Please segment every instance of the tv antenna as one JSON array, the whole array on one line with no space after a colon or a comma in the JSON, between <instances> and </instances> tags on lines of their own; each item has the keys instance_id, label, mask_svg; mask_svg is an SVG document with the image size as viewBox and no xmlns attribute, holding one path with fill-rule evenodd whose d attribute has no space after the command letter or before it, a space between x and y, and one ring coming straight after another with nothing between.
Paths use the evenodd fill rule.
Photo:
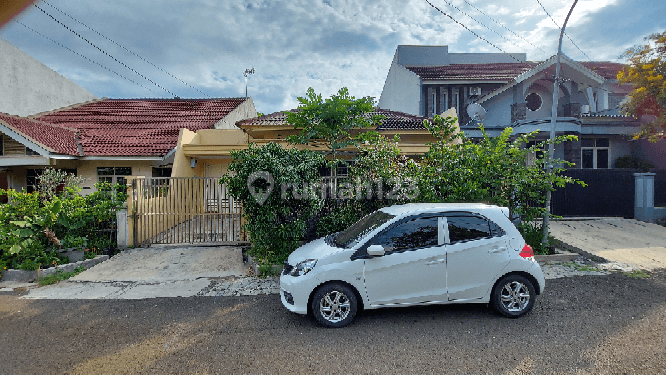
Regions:
<instances>
[{"instance_id":1,"label":"tv antenna","mask_svg":"<svg viewBox=\"0 0 666 375\"><path fill-rule=\"evenodd\" d=\"M246 86L246 93L245 97L247 98L248 97L247 84L248 80L248 76L253 74L255 73L255 69L253 68L249 69L246 69L244 73L245 80Z\"/></svg>"}]
</instances>

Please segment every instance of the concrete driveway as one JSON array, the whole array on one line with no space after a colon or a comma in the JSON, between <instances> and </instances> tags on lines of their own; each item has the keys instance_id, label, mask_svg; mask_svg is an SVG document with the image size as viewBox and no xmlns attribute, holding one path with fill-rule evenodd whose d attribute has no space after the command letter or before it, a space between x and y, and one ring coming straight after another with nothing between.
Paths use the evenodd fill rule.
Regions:
<instances>
[{"instance_id":1,"label":"concrete driveway","mask_svg":"<svg viewBox=\"0 0 666 375\"><path fill-rule=\"evenodd\" d=\"M222 280L231 280L247 276L248 271L243 262L241 248L228 246L220 247L157 247L127 250L67 281L46 287L30 289L30 293L22 298L32 299L135 299L161 297L185 297L203 294Z\"/></svg>"},{"instance_id":2,"label":"concrete driveway","mask_svg":"<svg viewBox=\"0 0 666 375\"><path fill-rule=\"evenodd\" d=\"M615 262L650 271L661 268L666 268L666 227L631 219L613 218L596 218L592 219L565 219L551 222L550 232L554 237L570 245L596 256L601 257L611 262Z\"/></svg>"}]
</instances>

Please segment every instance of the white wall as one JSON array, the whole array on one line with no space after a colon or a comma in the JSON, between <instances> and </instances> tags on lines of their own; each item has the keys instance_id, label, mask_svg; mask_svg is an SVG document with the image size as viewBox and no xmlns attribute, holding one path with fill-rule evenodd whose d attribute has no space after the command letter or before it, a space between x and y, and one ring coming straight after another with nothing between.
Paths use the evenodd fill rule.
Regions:
<instances>
[{"instance_id":1,"label":"white wall","mask_svg":"<svg viewBox=\"0 0 666 375\"><path fill-rule=\"evenodd\" d=\"M379 108L402 112L414 115L420 115L421 81L417 75L397 63L398 54L396 52L385 82L383 90L378 103Z\"/></svg>"},{"instance_id":2,"label":"white wall","mask_svg":"<svg viewBox=\"0 0 666 375\"><path fill-rule=\"evenodd\" d=\"M13 115L26 116L96 99L93 94L75 84L4 40L0 39L0 112L5 112Z\"/></svg>"},{"instance_id":3,"label":"white wall","mask_svg":"<svg viewBox=\"0 0 666 375\"><path fill-rule=\"evenodd\" d=\"M232 111L214 125L214 129L240 129L235 125L237 121L257 117L257 114L255 106L251 97L249 97L242 103Z\"/></svg>"}]
</instances>

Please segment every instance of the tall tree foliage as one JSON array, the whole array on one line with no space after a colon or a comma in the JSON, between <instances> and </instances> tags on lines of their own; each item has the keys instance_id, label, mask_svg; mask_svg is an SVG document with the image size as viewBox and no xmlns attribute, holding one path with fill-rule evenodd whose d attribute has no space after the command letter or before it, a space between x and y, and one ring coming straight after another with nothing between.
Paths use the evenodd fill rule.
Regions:
<instances>
[{"instance_id":1,"label":"tall tree foliage","mask_svg":"<svg viewBox=\"0 0 666 375\"><path fill-rule=\"evenodd\" d=\"M322 94L316 94L313 89L309 88L305 97L298 97L299 104L298 111L287 113L287 122L296 128L301 130L299 134L288 137L289 142L296 144L311 144L315 141L323 142L332 155L333 164L337 164L336 153L340 150L351 145L358 146L360 139L354 130L368 128L378 123L383 117L378 115L367 115L373 111L375 103L373 97L366 97L358 99L350 95L347 88L343 87L328 99L323 99Z\"/></svg>"},{"instance_id":2,"label":"tall tree foliage","mask_svg":"<svg viewBox=\"0 0 666 375\"><path fill-rule=\"evenodd\" d=\"M635 138L647 138L654 142L666 138L666 31L646 37L647 44L634 47L625 52L630 64L626 68L618 73L618 80L622 83L633 83L633 90L630 94L631 99L624 105L624 109L631 115L638 117L645 115L654 116L654 120L644 125Z\"/></svg>"},{"instance_id":3,"label":"tall tree foliage","mask_svg":"<svg viewBox=\"0 0 666 375\"><path fill-rule=\"evenodd\" d=\"M275 143L269 143L260 147L251 143L248 149L231 151L232 162L227 173L220 179L220 183L226 184L232 196L242 201L244 214L246 221L245 228L248 232L252 246L250 253L262 262L273 264L280 264L286 260L289 254L299 246L306 233L307 223L311 215L320 209L323 200L313 184L319 181L319 168L326 163L322 154L307 150L286 149Z\"/></svg>"}]
</instances>

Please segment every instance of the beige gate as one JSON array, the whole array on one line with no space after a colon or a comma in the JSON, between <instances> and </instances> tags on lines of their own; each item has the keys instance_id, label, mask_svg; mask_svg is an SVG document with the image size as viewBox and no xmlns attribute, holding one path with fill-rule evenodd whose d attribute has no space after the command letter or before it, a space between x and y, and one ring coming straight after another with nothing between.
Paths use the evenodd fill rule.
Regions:
<instances>
[{"instance_id":1,"label":"beige gate","mask_svg":"<svg viewBox=\"0 0 666 375\"><path fill-rule=\"evenodd\" d=\"M128 211L133 217L133 243L137 246L156 244L221 243L236 243L246 241L246 236L242 228L242 205L228 194L226 186L218 184L219 178L175 178L142 178L133 180L129 191L130 203Z\"/></svg>"}]
</instances>

